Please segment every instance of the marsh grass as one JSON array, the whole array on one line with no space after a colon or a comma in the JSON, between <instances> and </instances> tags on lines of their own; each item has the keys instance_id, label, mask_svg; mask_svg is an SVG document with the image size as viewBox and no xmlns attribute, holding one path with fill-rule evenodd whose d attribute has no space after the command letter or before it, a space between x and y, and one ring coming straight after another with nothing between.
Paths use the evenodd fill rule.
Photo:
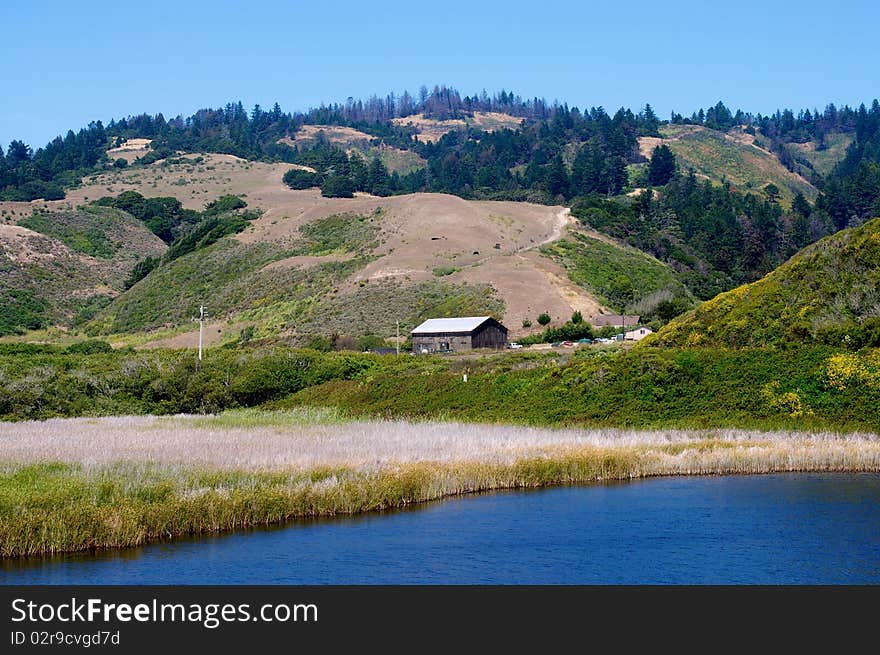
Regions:
<instances>
[{"instance_id":1,"label":"marsh grass","mask_svg":"<svg viewBox=\"0 0 880 655\"><path fill-rule=\"evenodd\" d=\"M239 428L278 427L296 425L325 425L340 424L352 420L338 407L314 407L304 406L287 409L275 410L267 410L252 408L229 410L219 414L183 418L183 425L198 428ZM181 423L181 417L163 417L160 422Z\"/></svg>"},{"instance_id":2,"label":"marsh grass","mask_svg":"<svg viewBox=\"0 0 880 655\"><path fill-rule=\"evenodd\" d=\"M877 436L733 431L684 431L556 430L486 425L386 422L346 422L337 412L236 412L213 417L81 419L0 425L3 455L0 465L0 556L11 557L138 545L151 541L279 523L303 517L342 515L399 508L448 496L491 490L633 479L664 475L752 474L795 471L880 471L880 440Z\"/></svg>"}]
</instances>

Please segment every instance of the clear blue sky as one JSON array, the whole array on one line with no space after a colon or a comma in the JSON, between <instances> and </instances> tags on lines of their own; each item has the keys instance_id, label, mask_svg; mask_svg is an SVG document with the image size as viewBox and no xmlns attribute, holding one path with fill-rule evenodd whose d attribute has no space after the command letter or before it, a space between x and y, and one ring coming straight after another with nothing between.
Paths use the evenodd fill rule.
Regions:
<instances>
[{"instance_id":1,"label":"clear blue sky","mask_svg":"<svg viewBox=\"0 0 880 655\"><path fill-rule=\"evenodd\" d=\"M854 105L880 96L880 9L875 1L857 0L841 4L813 1L666 2L622 1L458 2L272 1L35 2L3 2L0 11L0 67L3 90L0 105L0 145L19 137L35 147L89 122L145 112L187 116L200 108L240 100L248 107L279 102L285 110L303 110L321 103L405 90L416 93L420 85L448 84L467 94L505 89L583 107L639 108L649 101L663 119L673 110L687 114L722 100L731 108L767 113L779 108L823 108L829 102Z\"/></svg>"}]
</instances>

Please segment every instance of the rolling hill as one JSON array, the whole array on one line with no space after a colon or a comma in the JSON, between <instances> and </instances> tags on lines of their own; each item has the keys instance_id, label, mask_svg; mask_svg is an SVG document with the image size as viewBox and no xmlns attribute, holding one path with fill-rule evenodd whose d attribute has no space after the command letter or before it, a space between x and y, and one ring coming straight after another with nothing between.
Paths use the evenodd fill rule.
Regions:
<instances>
[{"instance_id":1,"label":"rolling hill","mask_svg":"<svg viewBox=\"0 0 880 655\"><path fill-rule=\"evenodd\" d=\"M139 259L153 255L161 255L167 246L138 221L123 212L108 208L90 207L86 209L48 213L34 213L18 220L17 224L0 224L0 335L51 325L70 325L84 319L122 292L123 284Z\"/></svg>"},{"instance_id":2,"label":"rolling hill","mask_svg":"<svg viewBox=\"0 0 880 655\"><path fill-rule=\"evenodd\" d=\"M669 323L651 341L652 345L743 347L776 345L781 346L803 343L826 343L833 346L858 347L865 345L880 345L880 219L875 219L858 227L846 229L810 245L762 279L721 294Z\"/></svg>"},{"instance_id":3,"label":"rolling hill","mask_svg":"<svg viewBox=\"0 0 880 655\"><path fill-rule=\"evenodd\" d=\"M755 281L806 244L875 214L870 162L858 163L860 153L873 153L865 135L878 110L733 115L720 103L704 113L660 121L648 106L637 112L622 108L612 115L503 93L462 97L453 88L439 87L416 100L410 95L284 113L279 106L247 112L240 102L167 121L163 116L135 115L105 125L99 123L34 150L15 141L0 159L0 333L19 332L48 324L108 337L113 343L188 345L196 341L191 318L197 306L207 302L214 324L208 340L227 343L243 337L301 341L315 335L389 336L399 320L405 328L429 315L494 314L510 327L514 338L535 330L526 326L546 311L555 325L579 311L585 319L626 310L665 320L738 283ZM640 194L645 159L660 143L675 152L679 171L696 174L654 177L654 194ZM200 234L207 205L227 195L249 216L215 216ZM174 218L143 213L170 200L125 205L119 194L179 200ZM293 168L311 173L284 177Z\"/></svg>"},{"instance_id":4,"label":"rolling hill","mask_svg":"<svg viewBox=\"0 0 880 655\"><path fill-rule=\"evenodd\" d=\"M39 291L35 282L42 274L6 276L7 286L21 291L22 300L6 299L5 305L11 313L35 292L44 321L30 321L29 328L47 323L65 326L84 323L88 334L109 336L114 343L190 346L198 339L191 319L199 304L207 303L214 322L207 342L220 343L238 339L245 328L257 338L286 338L301 343L316 335L392 336L398 319L405 329L432 315L493 314L506 321L515 337L530 332L521 325L546 311L556 323L563 323L577 310L586 318L620 310L608 290L608 272L583 276L584 262L599 257L631 275L637 299L687 295L671 269L650 257L601 234L578 228L565 207L506 201L475 201L444 194L421 193L383 198L361 194L351 199L322 197L317 189L293 191L282 182L283 173L294 165L250 162L228 155L205 153L163 159L148 165L90 176L64 200L3 203L6 216L20 225L3 227L10 234L21 232L51 245L57 251L52 266L67 262L57 300ZM121 285L139 258L162 254L166 247L138 221L120 211L91 204L96 198L134 190L148 197L175 197L188 209L200 209L219 195L239 195L262 213L246 230L161 265L123 294ZM123 238L109 229L111 219L122 226L141 235ZM22 259L12 240L7 243L8 257ZM75 317L85 304L90 311Z\"/></svg>"},{"instance_id":5,"label":"rolling hill","mask_svg":"<svg viewBox=\"0 0 880 655\"><path fill-rule=\"evenodd\" d=\"M88 328L95 334L130 333L183 326L188 330L194 306L206 301L215 317L229 321L212 339L234 338L243 326L256 326L256 336L296 336L333 333L357 336L368 334L392 335L396 319L411 327L427 316L492 313L507 321L513 328L547 310L562 323L577 309L587 317L609 310L585 290L568 280L564 269L537 251L541 244L559 239L570 221L563 208L507 202L475 202L437 193L381 198L365 196L349 199L322 198L316 190L292 191L278 184L287 201L277 199L246 231L158 268L99 314Z\"/></svg>"}]
</instances>

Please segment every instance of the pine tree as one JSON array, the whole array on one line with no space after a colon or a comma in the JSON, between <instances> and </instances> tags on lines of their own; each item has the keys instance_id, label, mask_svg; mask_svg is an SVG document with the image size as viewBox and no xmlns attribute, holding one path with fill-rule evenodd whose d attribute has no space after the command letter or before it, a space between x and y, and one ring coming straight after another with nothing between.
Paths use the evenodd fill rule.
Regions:
<instances>
[{"instance_id":1,"label":"pine tree","mask_svg":"<svg viewBox=\"0 0 880 655\"><path fill-rule=\"evenodd\" d=\"M654 148L648 170L648 177L649 183L653 186L662 186L668 183L675 174L676 164L675 156L669 147L664 144Z\"/></svg>"},{"instance_id":2,"label":"pine tree","mask_svg":"<svg viewBox=\"0 0 880 655\"><path fill-rule=\"evenodd\" d=\"M644 136L659 136L659 131L660 122L651 105L646 103L646 104L642 113L642 131Z\"/></svg>"},{"instance_id":3,"label":"pine tree","mask_svg":"<svg viewBox=\"0 0 880 655\"><path fill-rule=\"evenodd\" d=\"M556 155L552 160L547 170L546 179L546 185L548 193L553 196L561 195L562 196L568 196L570 183L568 175L564 164L560 155Z\"/></svg>"}]
</instances>

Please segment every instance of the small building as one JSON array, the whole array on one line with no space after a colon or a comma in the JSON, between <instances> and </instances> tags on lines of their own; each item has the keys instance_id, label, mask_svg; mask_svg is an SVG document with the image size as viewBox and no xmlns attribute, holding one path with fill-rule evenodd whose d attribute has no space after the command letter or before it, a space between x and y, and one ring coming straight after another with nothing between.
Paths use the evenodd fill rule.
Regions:
<instances>
[{"instance_id":1,"label":"small building","mask_svg":"<svg viewBox=\"0 0 880 655\"><path fill-rule=\"evenodd\" d=\"M598 315L590 319L589 323L595 327L606 327L604 326L619 327L633 326L638 325L641 318L640 315Z\"/></svg>"},{"instance_id":2,"label":"small building","mask_svg":"<svg viewBox=\"0 0 880 655\"><path fill-rule=\"evenodd\" d=\"M459 352L479 348L505 349L507 345L508 329L491 316L477 317L446 318L428 319L412 330L412 349L414 354L425 354L445 352Z\"/></svg>"},{"instance_id":3,"label":"small building","mask_svg":"<svg viewBox=\"0 0 880 655\"><path fill-rule=\"evenodd\" d=\"M653 333L653 330L651 328L642 326L632 330L625 333L625 340L631 340L638 341L642 339L648 335Z\"/></svg>"}]
</instances>

